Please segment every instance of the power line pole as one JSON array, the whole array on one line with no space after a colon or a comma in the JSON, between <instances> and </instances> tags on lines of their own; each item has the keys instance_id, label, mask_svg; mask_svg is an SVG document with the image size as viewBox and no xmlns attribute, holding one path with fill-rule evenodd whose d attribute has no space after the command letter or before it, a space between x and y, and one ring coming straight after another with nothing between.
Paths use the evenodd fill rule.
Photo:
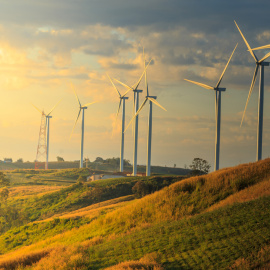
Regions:
<instances>
[{"instance_id":1,"label":"power line pole","mask_svg":"<svg viewBox=\"0 0 270 270\"><path fill-rule=\"evenodd\" d=\"M47 153L46 134L46 115L43 113L42 112L41 121L39 136L37 151L35 163L35 169L41 169L39 168L46 169L48 168L48 164L46 160L47 158ZM43 160L44 158L44 162Z\"/></svg>"}]
</instances>

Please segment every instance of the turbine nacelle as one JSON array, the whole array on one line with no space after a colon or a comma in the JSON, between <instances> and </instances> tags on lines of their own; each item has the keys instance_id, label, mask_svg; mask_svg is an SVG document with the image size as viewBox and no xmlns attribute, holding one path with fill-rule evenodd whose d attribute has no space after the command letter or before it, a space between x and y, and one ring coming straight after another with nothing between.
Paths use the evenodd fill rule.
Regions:
<instances>
[{"instance_id":1,"label":"turbine nacelle","mask_svg":"<svg viewBox=\"0 0 270 270\"><path fill-rule=\"evenodd\" d=\"M226 91L226 88L215 88L212 90L219 91Z\"/></svg>"},{"instance_id":2,"label":"turbine nacelle","mask_svg":"<svg viewBox=\"0 0 270 270\"><path fill-rule=\"evenodd\" d=\"M258 63L255 63L262 66L269 66L270 62L262 62Z\"/></svg>"},{"instance_id":3,"label":"turbine nacelle","mask_svg":"<svg viewBox=\"0 0 270 270\"><path fill-rule=\"evenodd\" d=\"M44 108L42 111L33 104L32 105L34 108L47 118L52 118L52 116L50 116L50 115L57 106L61 101L61 99L51 110L47 115L44 111Z\"/></svg>"}]
</instances>

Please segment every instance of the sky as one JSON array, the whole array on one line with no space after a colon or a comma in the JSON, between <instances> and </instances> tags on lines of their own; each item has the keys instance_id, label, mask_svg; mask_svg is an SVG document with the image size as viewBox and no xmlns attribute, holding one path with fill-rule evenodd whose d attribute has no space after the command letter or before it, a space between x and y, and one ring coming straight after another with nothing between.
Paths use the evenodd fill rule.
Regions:
<instances>
[{"instance_id":1,"label":"sky","mask_svg":"<svg viewBox=\"0 0 270 270\"><path fill-rule=\"evenodd\" d=\"M147 61L153 59L147 71L150 94L156 96L159 103L166 108L167 112L154 105L153 112L152 165L188 167L194 158L199 157L207 160L214 167L215 148L215 113L214 92L186 82L184 78L215 86L236 44L238 45L220 86L227 88L222 97L220 168L256 161L258 78L248 105L245 120L240 129L240 124L255 67L255 63L249 52L234 23L236 21L252 48L270 44L270 2L266 0L253 1L249 0L228 1L214 0L150 0L146 1L114 0L53 0L16 0L10 1L0 0L0 94L1 98L0 119L0 159L11 158L15 161L21 157L25 161L34 161L36 157L41 119L41 115L31 104L48 113L61 100L59 104L52 113L53 117L50 122L50 144L49 161L55 161L58 155L67 160L80 160L80 118L71 137L70 135L78 113L78 103L71 86L73 84L82 104L97 101L85 111L85 141L84 156L93 161L97 157L120 157L121 114L116 118L119 99L105 73L129 85L134 85L142 74L144 66L142 53L144 47ZM270 68L265 67L264 131L263 136L263 158L268 158L270 151ZM140 114L139 123L139 135L138 164L146 164L148 105ZM125 158L133 162L133 145L132 128L125 132ZM132 118L132 93L128 93L126 122ZM139 96L141 103L146 95L144 79L139 88L145 91ZM257 58L262 58L269 50L256 51ZM127 89L116 83L118 89L122 94Z\"/></svg>"}]
</instances>

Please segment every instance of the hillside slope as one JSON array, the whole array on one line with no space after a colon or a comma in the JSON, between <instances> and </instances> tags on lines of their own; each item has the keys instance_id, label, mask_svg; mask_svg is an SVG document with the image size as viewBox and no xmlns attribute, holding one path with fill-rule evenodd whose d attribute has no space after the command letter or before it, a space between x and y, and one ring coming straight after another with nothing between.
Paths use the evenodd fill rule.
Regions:
<instances>
[{"instance_id":1,"label":"hillside slope","mask_svg":"<svg viewBox=\"0 0 270 270\"><path fill-rule=\"evenodd\" d=\"M186 179L175 183L143 198L126 203L107 212L102 212L92 220L88 221L66 229L53 236L49 233L40 241L35 241L29 245L10 252L6 244L2 244L6 253L0 257L0 269L17 269L18 265L22 265L20 269L102 269L125 261L134 260L124 265L138 265L130 269L185 269L225 269L231 267L235 269L246 269L263 266L267 267L270 262L270 217L269 213L270 205L269 189L270 185L270 158L262 161L221 170L212 174ZM2 241L12 238L12 230L1 236ZM42 227L36 226L36 232L33 228L32 235L38 235ZM118 265L115 269L129 269ZM147 261L145 258L149 255L152 259Z\"/></svg>"}]
</instances>

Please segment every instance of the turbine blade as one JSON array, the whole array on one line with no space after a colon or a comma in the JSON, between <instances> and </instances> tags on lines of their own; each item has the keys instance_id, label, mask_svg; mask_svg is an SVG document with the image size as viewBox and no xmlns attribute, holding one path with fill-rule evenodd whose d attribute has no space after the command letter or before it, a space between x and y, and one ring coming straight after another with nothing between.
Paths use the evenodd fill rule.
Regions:
<instances>
[{"instance_id":1,"label":"turbine blade","mask_svg":"<svg viewBox=\"0 0 270 270\"><path fill-rule=\"evenodd\" d=\"M120 99L119 106L117 112L117 114L114 120L113 125L111 137L113 137L115 129L116 129L118 115L120 110L122 99Z\"/></svg>"},{"instance_id":2,"label":"turbine blade","mask_svg":"<svg viewBox=\"0 0 270 270\"><path fill-rule=\"evenodd\" d=\"M129 86L118 80L114 78L113 79L128 89L129 89L129 91L134 89Z\"/></svg>"},{"instance_id":3,"label":"turbine blade","mask_svg":"<svg viewBox=\"0 0 270 270\"><path fill-rule=\"evenodd\" d=\"M128 92L132 90L132 88L128 90L121 96L124 97L125 97Z\"/></svg>"},{"instance_id":4,"label":"turbine blade","mask_svg":"<svg viewBox=\"0 0 270 270\"><path fill-rule=\"evenodd\" d=\"M238 43L237 43L228 61L224 69L218 82L216 86L216 88L218 88L223 78L225 72L227 68L234 53L238 45Z\"/></svg>"},{"instance_id":5,"label":"turbine blade","mask_svg":"<svg viewBox=\"0 0 270 270\"><path fill-rule=\"evenodd\" d=\"M208 86L208 85L193 81L192 80L184 79L185 80L189 82L193 83L202 87L206 89L214 90L214 87Z\"/></svg>"},{"instance_id":6,"label":"turbine blade","mask_svg":"<svg viewBox=\"0 0 270 270\"><path fill-rule=\"evenodd\" d=\"M33 107L37 110L42 114L44 113L34 105L31 103Z\"/></svg>"},{"instance_id":7,"label":"turbine blade","mask_svg":"<svg viewBox=\"0 0 270 270\"><path fill-rule=\"evenodd\" d=\"M147 73L145 70L145 85L147 92L147 96L149 96L148 84L147 77ZM146 68L145 64L146 62L144 50L144 49L143 47L143 52L144 66L144 70Z\"/></svg>"},{"instance_id":8,"label":"turbine blade","mask_svg":"<svg viewBox=\"0 0 270 270\"><path fill-rule=\"evenodd\" d=\"M58 105L62 100L62 98L51 110L47 115L48 117L52 112Z\"/></svg>"},{"instance_id":9,"label":"turbine blade","mask_svg":"<svg viewBox=\"0 0 270 270\"><path fill-rule=\"evenodd\" d=\"M136 91L138 87L146 71L152 60L151 58L150 60L143 72L140 78L134 88Z\"/></svg>"},{"instance_id":10,"label":"turbine blade","mask_svg":"<svg viewBox=\"0 0 270 270\"><path fill-rule=\"evenodd\" d=\"M270 56L270 52L268 53L260 60L259 61L260 64L262 62Z\"/></svg>"},{"instance_id":11,"label":"turbine blade","mask_svg":"<svg viewBox=\"0 0 270 270\"><path fill-rule=\"evenodd\" d=\"M119 106L117 111L116 120L118 117L118 115L121 107L122 99L120 99Z\"/></svg>"},{"instance_id":12,"label":"turbine blade","mask_svg":"<svg viewBox=\"0 0 270 270\"><path fill-rule=\"evenodd\" d=\"M135 115L134 115L129 123L126 128L124 132L126 131L135 118L140 112L144 106L147 100L147 98L145 98L144 102L143 102L138 110Z\"/></svg>"},{"instance_id":13,"label":"turbine blade","mask_svg":"<svg viewBox=\"0 0 270 270\"><path fill-rule=\"evenodd\" d=\"M70 139L72 135L76 125L81 112L81 108L80 107L78 115L72 130L70 137Z\"/></svg>"},{"instance_id":14,"label":"turbine blade","mask_svg":"<svg viewBox=\"0 0 270 270\"><path fill-rule=\"evenodd\" d=\"M258 71L259 65L256 65L254 74L253 79L251 84L250 89L247 100L244 111L241 122L240 126L241 128L244 118L247 107L251 94L253 90L257 75Z\"/></svg>"},{"instance_id":15,"label":"turbine blade","mask_svg":"<svg viewBox=\"0 0 270 270\"><path fill-rule=\"evenodd\" d=\"M82 106L82 107L86 107L95 103L97 103L97 101L93 101L95 102L88 103Z\"/></svg>"},{"instance_id":16,"label":"turbine blade","mask_svg":"<svg viewBox=\"0 0 270 270\"><path fill-rule=\"evenodd\" d=\"M257 50L270 48L270 43L269 45L265 45L265 46L258 47L251 49L252 51Z\"/></svg>"},{"instance_id":17,"label":"turbine blade","mask_svg":"<svg viewBox=\"0 0 270 270\"><path fill-rule=\"evenodd\" d=\"M237 21L234 21L243 39L246 44L246 46L247 46L250 53L253 58L254 58L255 62L259 61L258 60L256 56L252 50L249 44L245 38L239 27L236 22Z\"/></svg>"},{"instance_id":18,"label":"turbine blade","mask_svg":"<svg viewBox=\"0 0 270 270\"><path fill-rule=\"evenodd\" d=\"M108 77L114 88L118 94L121 99L121 94L120 93L113 82L108 74L106 72L106 74Z\"/></svg>"},{"instance_id":19,"label":"turbine blade","mask_svg":"<svg viewBox=\"0 0 270 270\"><path fill-rule=\"evenodd\" d=\"M135 115L136 117L138 115L146 103L147 102L147 98L145 98L145 99L139 108Z\"/></svg>"},{"instance_id":20,"label":"turbine blade","mask_svg":"<svg viewBox=\"0 0 270 270\"><path fill-rule=\"evenodd\" d=\"M81 108L81 104L78 97L73 84L72 82L71 85L72 87L77 100Z\"/></svg>"},{"instance_id":21,"label":"turbine blade","mask_svg":"<svg viewBox=\"0 0 270 270\"><path fill-rule=\"evenodd\" d=\"M156 100L152 98L147 98L162 109L166 111L167 111L164 107L159 104Z\"/></svg>"}]
</instances>

